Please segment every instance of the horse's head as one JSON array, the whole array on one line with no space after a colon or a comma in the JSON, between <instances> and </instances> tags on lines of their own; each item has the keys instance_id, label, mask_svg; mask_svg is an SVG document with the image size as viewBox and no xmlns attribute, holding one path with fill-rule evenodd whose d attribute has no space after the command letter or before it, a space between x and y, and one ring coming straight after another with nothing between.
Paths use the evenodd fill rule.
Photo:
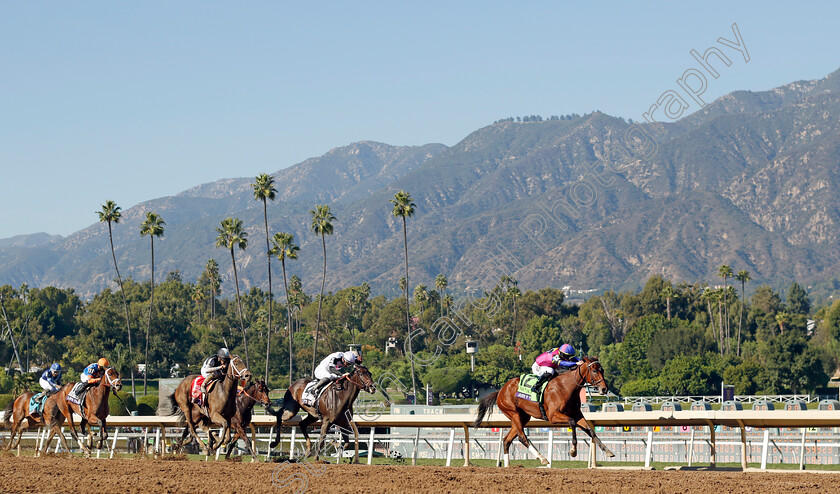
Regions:
<instances>
[{"instance_id":1,"label":"horse's head","mask_svg":"<svg viewBox=\"0 0 840 494\"><path fill-rule=\"evenodd\" d=\"M252 397L254 399L262 405L266 406L270 404L269 395L269 389L266 384L264 380L260 380L255 382L253 386Z\"/></svg>"},{"instance_id":2,"label":"horse's head","mask_svg":"<svg viewBox=\"0 0 840 494\"><path fill-rule=\"evenodd\" d=\"M601 393L605 395L610 391L605 379L603 369L597 357L582 357L580 367L580 372L585 382L597 388Z\"/></svg>"},{"instance_id":3,"label":"horse's head","mask_svg":"<svg viewBox=\"0 0 840 494\"><path fill-rule=\"evenodd\" d=\"M234 355L229 362L226 377L237 380L245 380L247 381L251 379L252 375L242 359L238 355Z\"/></svg>"},{"instance_id":4,"label":"horse's head","mask_svg":"<svg viewBox=\"0 0 840 494\"><path fill-rule=\"evenodd\" d=\"M375 393L376 389L376 386L368 369L364 366L360 364L356 364L353 374L359 381L362 385L360 387L370 394Z\"/></svg>"},{"instance_id":5,"label":"horse's head","mask_svg":"<svg viewBox=\"0 0 840 494\"><path fill-rule=\"evenodd\" d=\"M108 367L105 371L103 378L104 385L110 386L116 391L121 391L122 385L120 375L118 371L113 367Z\"/></svg>"}]
</instances>

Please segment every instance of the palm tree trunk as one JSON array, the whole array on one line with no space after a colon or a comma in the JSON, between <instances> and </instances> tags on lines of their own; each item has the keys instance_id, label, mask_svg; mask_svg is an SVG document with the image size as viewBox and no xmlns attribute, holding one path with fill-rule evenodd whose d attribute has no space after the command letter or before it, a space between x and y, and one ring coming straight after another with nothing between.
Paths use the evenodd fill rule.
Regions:
<instances>
[{"instance_id":1,"label":"palm tree trunk","mask_svg":"<svg viewBox=\"0 0 840 494\"><path fill-rule=\"evenodd\" d=\"M671 310L670 297L666 297L666 306L667 316L667 320L671 321Z\"/></svg>"},{"instance_id":2,"label":"palm tree trunk","mask_svg":"<svg viewBox=\"0 0 840 494\"><path fill-rule=\"evenodd\" d=\"M146 336L145 348L144 367L143 391L144 397L147 393L147 377L149 372L148 361L148 354L152 316L154 300L154 239L154 235L150 235L151 243L151 266L150 303Z\"/></svg>"},{"instance_id":3,"label":"palm tree trunk","mask_svg":"<svg viewBox=\"0 0 840 494\"><path fill-rule=\"evenodd\" d=\"M312 362L311 369L311 377L314 377L314 373L317 356L317 349L319 337L322 305L325 284L326 272L326 259L325 236L322 232L323 261L323 269L322 282L319 299L317 316L315 340L314 341Z\"/></svg>"},{"instance_id":4,"label":"palm tree trunk","mask_svg":"<svg viewBox=\"0 0 840 494\"><path fill-rule=\"evenodd\" d=\"M725 345L724 336L724 331L722 315L722 303L720 299L718 299L719 326L719 339L721 347L721 355L723 355Z\"/></svg>"},{"instance_id":5,"label":"palm tree trunk","mask_svg":"<svg viewBox=\"0 0 840 494\"><path fill-rule=\"evenodd\" d=\"M246 357L246 366L250 369L249 359L249 355L247 343L247 337L244 325L244 321L242 311L240 293L238 282L238 276L236 268L234 252L233 246L231 246L230 252L231 254L232 264L235 280L238 311L241 331L243 335L243 341Z\"/></svg>"},{"instance_id":6,"label":"palm tree trunk","mask_svg":"<svg viewBox=\"0 0 840 494\"><path fill-rule=\"evenodd\" d=\"M706 301L707 303L707 310L710 317L710 322L712 329L713 334L717 333L716 332L716 329L714 324L714 320L713 313L711 305L711 300L707 299ZM721 354L722 356L722 349L719 349Z\"/></svg>"},{"instance_id":7,"label":"palm tree trunk","mask_svg":"<svg viewBox=\"0 0 840 494\"><path fill-rule=\"evenodd\" d=\"M272 322L272 309L273 301L272 286L270 245L269 240L267 220L267 206L266 199L263 197L264 211L264 218L266 241L267 267L268 269L269 301L268 320L268 325L266 341L266 353L265 376L265 382L268 383L269 377L270 342L271 338Z\"/></svg>"},{"instance_id":8,"label":"palm tree trunk","mask_svg":"<svg viewBox=\"0 0 840 494\"><path fill-rule=\"evenodd\" d=\"M743 318L744 304L745 300L744 299L744 282L742 282L742 295L740 311L738 331L737 342L737 356L740 356L740 342L742 322Z\"/></svg>"},{"instance_id":9,"label":"palm tree trunk","mask_svg":"<svg viewBox=\"0 0 840 494\"><path fill-rule=\"evenodd\" d=\"M118 269L113 242L111 222L109 220L108 223L110 247L111 247L112 257L117 275L124 306L128 339L129 359L132 389L132 396L136 398L136 394L133 357L132 344L132 340L129 315L128 310L127 299L124 291L120 273Z\"/></svg>"},{"instance_id":10,"label":"palm tree trunk","mask_svg":"<svg viewBox=\"0 0 840 494\"><path fill-rule=\"evenodd\" d=\"M286 300L287 320L289 343L289 387L291 387L293 380L293 328L291 316L291 309L285 265L285 259L281 259L281 264L283 272L284 287Z\"/></svg>"},{"instance_id":11,"label":"palm tree trunk","mask_svg":"<svg viewBox=\"0 0 840 494\"><path fill-rule=\"evenodd\" d=\"M408 291L409 287L408 274L408 263L407 240L407 228L405 216L403 216L404 245L405 261L405 290L406 312L407 334L407 339L409 354L412 383L412 389L414 396L414 404L417 404L418 399L415 372L414 358L412 346L410 319L410 309Z\"/></svg>"}]
</instances>

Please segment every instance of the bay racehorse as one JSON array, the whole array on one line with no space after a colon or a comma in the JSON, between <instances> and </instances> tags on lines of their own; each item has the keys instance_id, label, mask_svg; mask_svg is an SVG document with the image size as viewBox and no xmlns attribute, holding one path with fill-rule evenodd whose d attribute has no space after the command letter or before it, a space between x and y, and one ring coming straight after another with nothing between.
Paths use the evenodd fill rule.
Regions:
<instances>
[{"instance_id":1,"label":"bay racehorse","mask_svg":"<svg viewBox=\"0 0 840 494\"><path fill-rule=\"evenodd\" d=\"M89 389L85 395L83 408L67 400L67 395L73 390L75 383L67 383L56 393L49 396L44 405L43 416L49 434L41 449L41 454L46 452L54 435L58 434L61 444L65 451L69 451L65 436L60 430L66 419L70 428L71 435L83 448L85 457L90 457L90 450L93 446L94 436L93 429L88 426L88 440L84 442L80 441L76 432L73 417L74 413L81 417L80 424L81 431L84 435L86 426L99 424L100 430L98 449L107 444L108 435L106 421L109 414L109 397L111 388L118 392L122 387L120 375L113 367L107 367L103 376L97 385Z\"/></svg>"},{"instance_id":2,"label":"bay racehorse","mask_svg":"<svg viewBox=\"0 0 840 494\"><path fill-rule=\"evenodd\" d=\"M576 426L582 429L603 452L612 457L614 455L597 437L594 430L584 418L581 410L580 391L587 384L598 388L601 393L605 394L609 392L598 357L583 357L575 368L550 380L543 394L544 406L548 420L552 425L568 425L572 432L572 444L569 455L573 457L577 456L577 447ZM543 418L538 403L516 396L519 380L519 376L508 381L500 390L485 397L480 403L474 426L479 427L487 412L491 410L494 404L511 420L512 427L504 439L504 466L509 467L509 446L517 436L522 444L541 461L544 466L548 465L548 460L539 453L526 436L524 428L531 418Z\"/></svg>"},{"instance_id":3,"label":"bay racehorse","mask_svg":"<svg viewBox=\"0 0 840 494\"><path fill-rule=\"evenodd\" d=\"M229 363L224 378L214 384L212 389L207 393L206 402L206 408L192 402L190 390L193 380L199 375L190 375L184 378L173 394L166 397L171 408L170 412L181 415L185 418L187 429L192 436L200 444L205 455L212 454L216 449L228 443L231 437L230 428L232 419L236 412L236 402L237 386L241 380L250 380L251 373L239 356L233 355ZM211 425L221 425L223 428L218 445L211 429ZM195 428L197 424L208 434L208 444L204 443L198 435Z\"/></svg>"},{"instance_id":4,"label":"bay racehorse","mask_svg":"<svg viewBox=\"0 0 840 494\"><path fill-rule=\"evenodd\" d=\"M343 443L347 444L347 432L352 430L356 440L354 462L358 462L358 430L352 419L353 415L353 403L361 390L371 393L376 392L376 386L368 369L360 364L356 364L352 371L333 383L329 384L320 396L316 404L317 408L313 406L302 405L302 394L310 380L306 378L297 380L287 390L283 399L283 411L275 412L269 409L277 418L278 437L269 447L275 448L280 440L279 431L283 421L287 421L294 417L302 407L308 414L299 424L300 429L306 441L306 457L313 455L312 445L307 430L308 426L321 419L321 428L315 450L316 459L321 457L322 446L327 433L332 425L336 425L342 433Z\"/></svg>"},{"instance_id":5,"label":"bay racehorse","mask_svg":"<svg viewBox=\"0 0 840 494\"><path fill-rule=\"evenodd\" d=\"M4 411L3 427L10 429L10 436L8 442L4 445L3 450L8 450L13 447L17 447L20 443L20 437L24 429L30 429L34 427L43 425L42 416L40 413L30 414L29 404L32 397L36 393L28 391L20 395L14 400L9 402ZM14 440L17 434L17 441Z\"/></svg>"},{"instance_id":6,"label":"bay racehorse","mask_svg":"<svg viewBox=\"0 0 840 494\"><path fill-rule=\"evenodd\" d=\"M257 461L256 440L255 436L256 430L251 421L254 406L257 402L266 407L270 406L269 395L269 390L265 382L261 380L246 387L238 394L236 402L237 412L231 420L231 425L236 432L228 445L225 457L229 458L232 450L239 438L243 439L248 445L250 454L252 455L252 461ZM251 433L251 440L249 441L245 427L250 427Z\"/></svg>"}]
</instances>

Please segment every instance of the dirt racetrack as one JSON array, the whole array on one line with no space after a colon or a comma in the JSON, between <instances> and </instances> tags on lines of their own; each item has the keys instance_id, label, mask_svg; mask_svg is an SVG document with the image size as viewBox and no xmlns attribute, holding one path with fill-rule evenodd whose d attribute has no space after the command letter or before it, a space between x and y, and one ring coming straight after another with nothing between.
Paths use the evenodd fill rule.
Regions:
<instances>
[{"instance_id":1,"label":"dirt racetrack","mask_svg":"<svg viewBox=\"0 0 840 494\"><path fill-rule=\"evenodd\" d=\"M547 492L558 489L584 493L595 492L669 493L698 492L711 493L840 492L840 473L760 473L693 471L652 471L561 469L543 470L520 467L511 468L359 465L314 465L267 463L210 462L142 459L107 460L49 457L41 459L3 455L0 459L0 492L27 492L31 493L78 492L102 494L128 492L161 493L219 493L344 492L426 492L438 494L450 492Z\"/></svg>"}]
</instances>

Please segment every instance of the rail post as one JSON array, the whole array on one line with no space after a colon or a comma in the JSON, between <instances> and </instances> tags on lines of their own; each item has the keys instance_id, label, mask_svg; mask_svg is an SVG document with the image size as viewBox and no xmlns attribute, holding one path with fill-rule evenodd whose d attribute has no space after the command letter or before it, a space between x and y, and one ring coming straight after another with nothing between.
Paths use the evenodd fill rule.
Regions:
<instances>
[{"instance_id":1,"label":"rail post","mask_svg":"<svg viewBox=\"0 0 840 494\"><path fill-rule=\"evenodd\" d=\"M645 468L650 468L650 466L652 455L653 430L653 427L648 427L647 443L646 447L645 460Z\"/></svg>"},{"instance_id":2,"label":"rail post","mask_svg":"<svg viewBox=\"0 0 840 494\"><path fill-rule=\"evenodd\" d=\"M465 447L464 462L464 466L470 466L470 444L469 425L465 424L463 425L464 433L464 441Z\"/></svg>"},{"instance_id":3,"label":"rail post","mask_svg":"<svg viewBox=\"0 0 840 494\"><path fill-rule=\"evenodd\" d=\"M368 451L367 464L370 465L372 464L372 460L374 453L375 426L370 428L370 432L368 444Z\"/></svg>"},{"instance_id":4,"label":"rail post","mask_svg":"<svg viewBox=\"0 0 840 494\"><path fill-rule=\"evenodd\" d=\"M550 468L552 467L553 457L553 451L554 447L553 440L553 433L554 429L549 427L548 436L548 450L547 454L548 466Z\"/></svg>"},{"instance_id":5,"label":"rail post","mask_svg":"<svg viewBox=\"0 0 840 494\"><path fill-rule=\"evenodd\" d=\"M802 430L800 449L799 470L804 470L804 459L805 445L807 428L803 427Z\"/></svg>"},{"instance_id":6,"label":"rail post","mask_svg":"<svg viewBox=\"0 0 840 494\"><path fill-rule=\"evenodd\" d=\"M454 436L455 430L453 427L450 431L447 450L446 463L446 467L451 466L452 452L454 444Z\"/></svg>"},{"instance_id":7,"label":"rail post","mask_svg":"<svg viewBox=\"0 0 840 494\"><path fill-rule=\"evenodd\" d=\"M762 448L761 467L760 465L761 470L766 470L767 460L769 448L769 436L770 432L768 428L765 428L763 437Z\"/></svg>"}]
</instances>

